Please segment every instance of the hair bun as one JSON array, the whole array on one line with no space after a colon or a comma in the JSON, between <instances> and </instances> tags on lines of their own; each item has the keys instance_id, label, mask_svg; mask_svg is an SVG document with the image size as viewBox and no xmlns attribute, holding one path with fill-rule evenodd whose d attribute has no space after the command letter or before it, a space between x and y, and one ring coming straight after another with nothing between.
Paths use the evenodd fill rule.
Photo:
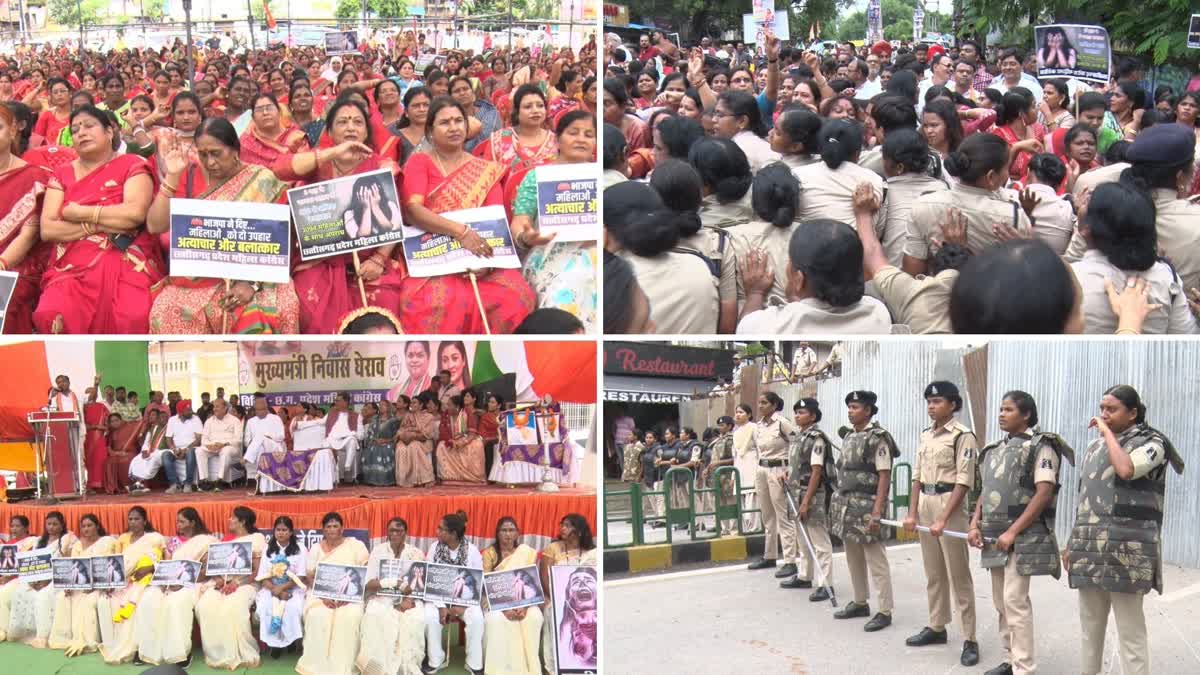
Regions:
<instances>
[{"instance_id":1,"label":"hair bun","mask_svg":"<svg viewBox=\"0 0 1200 675\"><path fill-rule=\"evenodd\" d=\"M456 515L460 517L465 525L468 521L468 517L466 512L460 509L456 511Z\"/></svg>"},{"instance_id":2,"label":"hair bun","mask_svg":"<svg viewBox=\"0 0 1200 675\"><path fill-rule=\"evenodd\" d=\"M943 165L946 171L953 176L958 177L964 175L970 170L971 164L971 158L966 154L959 151L952 151L946 158Z\"/></svg>"}]
</instances>

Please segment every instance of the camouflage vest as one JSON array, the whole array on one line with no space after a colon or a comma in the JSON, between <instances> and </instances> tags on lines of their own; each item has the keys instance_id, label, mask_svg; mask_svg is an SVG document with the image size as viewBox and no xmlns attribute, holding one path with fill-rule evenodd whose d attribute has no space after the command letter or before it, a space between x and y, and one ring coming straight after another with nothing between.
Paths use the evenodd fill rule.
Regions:
<instances>
[{"instance_id":1,"label":"camouflage vest","mask_svg":"<svg viewBox=\"0 0 1200 675\"><path fill-rule=\"evenodd\" d=\"M714 439L710 447L709 459L708 463L724 461L728 461L733 459L733 437L731 433L729 434L723 434Z\"/></svg>"},{"instance_id":2,"label":"camouflage vest","mask_svg":"<svg viewBox=\"0 0 1200 675\"><path fill-rule=\"evenodd\" d=\"M1145 425L1137 425L1116 437L1128 453L1151 441L1161 442L1168 460L1140 478L1128 482L1117 477L1109 461L1106 443L1102 436L1089 445L1080 468L1078 504L1075 523L1068 542L1069 556L1068 582L1071 588L1099 588L1112 592L1147 594L1152 589L1162 592L1161 555L1161 533L1167 464L1177 464L1177 471L1182 471L1182 464L1172 444L1159 432Z\"/></svg>"},{"instance_id":3,"label":"camouflage vest","mask_svg":"<svg viewBox=\"0 0 1200 675\"><path fill-rule=\"evenodd\" d=\"M809 429L798 434L791 442L789 448L789 462L791 469L790 481L799 487L798 498L803 498L808 489L812 474L812 454L814 445L819 441L823 441L824 447L823 458L824 456L822 482L818 485L817 493L814 497L814 504L823 495L830 486L834 447L827 436L814 424Z\"/></svg>"},{"instance_id":4,"label":"camouflage vest","mask_svg":"<svg viewBox=\"0 0 1200 675\"><path fill-rule=\"evenodd\" d=\"M892 458L898 457L900 453L896 444L888 432L875 422L861 432L852 431L845 436L837 463L839 493L859 493L874 497L878 486L879 476L876 467L875 458L871 447L876 438L882 438L890 449Z\"/></svg>"},{"instance_id":5,"label":"camouflage vest","mask_svg":"<svg viewBox=\"0 0 1200 675\"><path fill-rule=\"evenodd\" d=\"M1058 444L1047 440L1047 435L1039 433L1032 436L1018 435L990 445L982 450L979 457L979 473L982 479L980 528L984 537L996 538L1005 532L1022 514L1035 495L1036 489L1033 479L1036 459L1043 444L1050 444L1061 455ZM1016 558L1017 573L1025 576L1050 575L1059 578L1061 571L1059 552L1054 532L1055 507L1053 500L1042 512L1039 518L1017 536L1012 551ZM1007 563L1009 554L1001 551L993 545L987 545L981 553L981 563L983 568L1001 568Z\"/></svg>"}]
</instances>

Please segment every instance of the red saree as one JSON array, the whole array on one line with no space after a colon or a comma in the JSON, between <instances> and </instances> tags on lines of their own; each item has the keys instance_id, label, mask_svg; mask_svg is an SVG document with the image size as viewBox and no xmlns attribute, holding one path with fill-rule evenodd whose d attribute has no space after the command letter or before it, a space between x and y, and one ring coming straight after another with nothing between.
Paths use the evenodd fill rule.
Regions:
<instances>
[{"instance_id":1,"label":"red saree","mask_svg":"<svg viewBox=\"0 0 1200 675\"><path fill-rule=\"evenodd\" d=\"M41 167L28 164L0 175L0 210L4 211L0 219L0 253L4 252L27 227L37 231L43 196L51 174ZM4 334L30 334L34 332L33 311L38 299L42 277L50 249L39 241L25 257L23 261L9 270L19 275L8 307L4 324Z\"/></svg>"},{"instance_id":2,"label":"red saree","mask_svg":"<svg viewBox=\"0 0 1200 675\"><path fill-rule=\"evenodd\" d=\"M109 412L108 407L102 403L86 403L83 409L83 414L86 431L84 447L87 482L87 489L100 490L104 487L105 466L109 456L107 436L107 419Z\"/></svg>"},{"instance_id":3,"label":"red saree","mask_svg":"<svg viewBox=\"0 0 1200 675\"><path fill-rule=\"evenodd\" d=\"M299 332L307 334L336 334L345 316L363 307L351 253L298 263L293 272L293 284L300 303ZM387 268L379 278L365 284L367 304L397 313L401 303L401 292L404 269L401 263L393 258L387 261ZM313 183L334 179L332 164L322 164L316 172L303 176L295 174L291 166L292 155L282 155L271 168L280 180ZM353 174L365 173L387 167L380 155L374 154L357 165ZM370 257L376 249L358 251L361 262Z\"/></svg>"},{"instance_id":4,"label":"red saree","mask_svg":"<svg viewBox=\"0 0 1200 675\"><path fill-rule=\"evenodd\" d=\"M281 155L290 155L301 151L307 148L307 142L304 133L293 125L280 133L277 138L269 139L259 134L253 123L240 136L240 151L239 156L242 162L268 168L274 165Z\"/></svg>"},{"instance_id":5,"label":"red saree","mask_svg":"<svg viewBox=\"0 0 1200 675\"><path fill-rule=\"evenodd\" d=\"M129 484L129 466L135 454L140 452L139 436L140 422L125 422L118 428L109 432L108 446L109 450L108 458L104 468L103 487L106 494L116 494L124 492Z\"/></svg>"},{"instance_id":6,"label":"red saree","mask_svg":"<svg viewBox=\"0 0 1200 675\"><path fill-rule=\"evenodd\" d=\"M419 153L410 158L405 170L401 200L407 205L423 198L423 205L436 213L503 204L500 180L506 171L504 166L473 157L445 178L428 155ZM406 334L483 334L485 329L469 278L464 275L445 275L436 277L404 279L399 314ZM536 296L519 269L494 269L478 277L479 291L492 333L511 333L536 306Z\"/></svg>"},{"instance_id":7,"label":"red saree","mask_svg":"<svg viewBox=\"0 0 1200 675\"><path fill-rule=\"evenodd\" d=\"M34 313L34 325L40 333L143 334L148 333L151 302L150 287L164 276L160 250L155 238L141 229L136 232L131 243L122 251L109 235L93 235L77 241L57 243L49 266L44 275L41 299ZM72 164L61 166L55 171L49 187L64 191L64 204L73 202L83 205L111 205L123 202L123 184L133 177L143 174L153 177L153 172L145 160L135 155L117 155L109 162L86 176L77 179Z\"/></svg>"}]
</instances>

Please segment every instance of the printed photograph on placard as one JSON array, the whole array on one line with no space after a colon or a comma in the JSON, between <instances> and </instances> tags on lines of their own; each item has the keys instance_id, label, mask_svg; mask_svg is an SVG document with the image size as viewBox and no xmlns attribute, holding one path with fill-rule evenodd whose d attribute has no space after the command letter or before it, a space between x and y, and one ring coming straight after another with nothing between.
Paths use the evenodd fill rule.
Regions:
<instances>
[{"instance_id":1,"label":"printed photograph on placard","mask_svg":"<svg viewBox=\"0 0 1200 675\"><path fill-rule=\"evenodd\" d=\"M151 582L151 586L170 587L193 587L200 575L200 562L190 560L180 559L178 560L163 560L156 562Z\"/></svg>"},{"instance_id":2,"label":"printed photograph on placard","mask_svg":"<svg viewBox=\"0 0 1200 675\"><path fill-rule=\"evenodd\" d=\"M366 566L355 566L321 562L317 566L312 589L313 594L318 598L339 602L363 603L367 571Z\"/></svg>"},{"instance_id":3,"label":"printed photograph on placard","mask_svg":"<svg viewBox=\"0 0 1200 675\"><path fill-rule=\"evenodd\" d=\"M18 573L18 561L17 557L18 549L17 545L2 545L0 548L0 576L14 575Z\"/></svg>"},{"instance_id":4,"label":"printed photograph on placard","mask_svg":"<svg viewBox=\"0 0 1200 675\"><path fill-rule=\"evenodd\" d=\"M542 605L545 599L537 566L530 566L516 569L485 573L484 582L489 611L500 611Z\"/></svg>"},{"instance_id":5,"label":"printed photograph on placard","mask_svg":"<svg viewBox=\"0 0 1200 675\"><path fill-rule=\"evenodd\" d=\"M397 243L404 238L400 202L394 178L390 170L378 170L362 174L329 180L289 190L288 197L302 261L308 261Z\"/></svg>"},{"instance_id":6,"label":"printed photograph on placard","mask_svg":"<svg viewBox=\"0 0 1200 675\"><path fill-rule=\"evenodd\" d=\"M90 558L56 558L51 561L53 585L56 589L77 591L92 589L92 574Z\"/></svg>"},{"instance_id":7,"label":"printed photograph on placard","mask_svg":"<svg viewBox=\"0 0 1200 675\"><path fill-rule=\"evenodd\" d=\"M426 562L420 561L390 559L380 560L379 578L380 588L377 594L383 596L401 598L424 599L425 593Z\"/></svg>"},{"instance_id":8,"label":"printed photograph on placard","mask_svg":"<svg viewBox=\"0 0 1200 675\"><path fill-rule=\"evenodd\" d=\"M483 570L435 563L427 563L425 599L451 605L466 606L478 606L483 593Z\"/></svg>"},{"instance_id":9,"label":"printed photograph on placard","mask_svg":"<svg viewBox=\"0 0 1200 675\"><path fill-rule=\"evenodd\" d=\"M598 652L597 627L599 620L597 570L591 566L553 565L550 569L554 623L552 627L556 654L558 673L562 675L579 675L596 672L598 665Z\"/></svg>"},{"instance_id":10,"label":"printed photograph on placard","mask_svg":"<svg viewBox=\"0 0 1200 675\"><path fill-rule=\"evenodd\" d=\"M28 583L52 580L53 572L51 563L52 557L52 551L46 547L23 552L18 552L17 556L18 564L18 574L23 582Z\"/></svg>"},{"instance_id":11,"label":"printed photograph on placard","mask_svg":"<svg viewBox=\"0 0 1200 675\"><path fill-rule=\"evenodd\" d=\"M209 546L205 574L210 577L223 576L238 576L250 574L254 572L252 565L253 557L251 541L235 542L214 543Z\"/></svg>"},{"instance_id":12,"label":"printed photograph on placard","mask_svg":"<svg viewBox=\"0 0 1200 675\"><path fill-rule=\"evenodd\" d=\"M124 566L124 557L120 555L112 555L108 556L95 556L90 558L93 588L97 590L104 590L123 589L126 585L126 576Z\"/></svg>"}]
</instances>

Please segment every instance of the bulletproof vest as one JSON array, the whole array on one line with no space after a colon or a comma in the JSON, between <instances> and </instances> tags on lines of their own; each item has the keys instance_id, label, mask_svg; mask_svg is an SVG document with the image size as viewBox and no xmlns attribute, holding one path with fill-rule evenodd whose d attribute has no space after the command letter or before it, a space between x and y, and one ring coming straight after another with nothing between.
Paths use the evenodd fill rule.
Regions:
<instances>
[{"instance_id":1,"label":"bulletproof vest","mask_svg":"<svg viewBox=\"0 0 1200 675\"><path fill-rule=\"evenodd\" d=\"M639 458L643 468L643 479L648 484L654 482L657 477L656 471L654 464L657 458L657 454L662 446L658 442L644 448Z\"/></svg>"},{"instance_id":2,"label":"bulletproof vest","mask_svg":"<svg viewBox=\"0 0 1200 675\"><path fill-rule=\"evenodd\" d=\"M717 442L717 439L712 439L711 441L704 445L701 454L701 463L703 467L707 467L712 463L715 446Z\"/></svg>"},{"instance_id":3,"label":"bulletproof vest","mask_svg":"<svg viewBox=\"0 0 1200 675\"><path fill-rule=\"evenodd\" d=\"M874 447L878 439L882 439L890 451L892 458L899 457L899 450L889 433L875 422L868 427L860 432L852 431L845 436L837 462L839 492L860 493L874 497L877 491L879 476L875 465Z\"/></svg>"},{"instance_id":4,"label":"bulletproof vest","mask_svg":"<svg viewBox=\"0 0 1200 675\"><path fill-rule=\"evenodd\" d=\"M818 487L818 492L829 486L830 469L833 463L833 446L826 435L815 425L798 435L790 442L789 451L791 470L791 480L799 485L799 494L802 498L806 494L812 474L812 452L815 444L823 440L824 444L823 458L824 456L822 482Z\"/></svg>"},{"instance_id":5,"label":"bulletproof vest","mask_svg":"<svg viewBox=\"0 0 1200 675\"><path fill-rule=\"evenodd\" d=\"M711 445L711 456L710 461L725 461L733 459L733 439L732 434L724 434L716 438Z\"/></svg>"},{"instance_id":6,"label":"bulletproof vest","mask_svg":"<svg viewBox=\"0 0 1200 675\"><path fill-rule=\"evenodd\" d=\"M979 457L979 473L982 479L980 526L983 536L991 538L999 537L1020 517L1037 492L1033 478L1036 460L1040 447L1047 442L1044 435L1039 433L1032 436L1018 435L990 445L982 450ZM1028 576L1049 574L1058 579L1061 571L1059 551L1054 533L1055 506L1053 501L1041 512L1040 517L1016 537L1012 551L1016 557L1017 573ZM981 563L984 568L1004 567L1010 554L1001 551L993 545L987 545L981 553Z\"/></svg>"},{"instance_id":7,"label":"bulletproof vest","mask_svg":"<svg viewBox=\"0 0 1200 675\"><path fill-rule=\"evenodd\" d=\"M1104 438L1095 439L1089 447L1079 471L1079 493L1076 519L1069 541L1069 585L1073 588L1097 587L1111 592L1147 593L1152 589L1161 591L1161 528L1163 513L1166 468L1169 463L1182 473L1182 461L1170 441L1156 430L1142 423L1117 437L1127 453L1151 441L1161 442L1169 461L1158 466L1143 477L1129 481L1119 479L1110 464Z\"/></svg>"}]
</instances>

